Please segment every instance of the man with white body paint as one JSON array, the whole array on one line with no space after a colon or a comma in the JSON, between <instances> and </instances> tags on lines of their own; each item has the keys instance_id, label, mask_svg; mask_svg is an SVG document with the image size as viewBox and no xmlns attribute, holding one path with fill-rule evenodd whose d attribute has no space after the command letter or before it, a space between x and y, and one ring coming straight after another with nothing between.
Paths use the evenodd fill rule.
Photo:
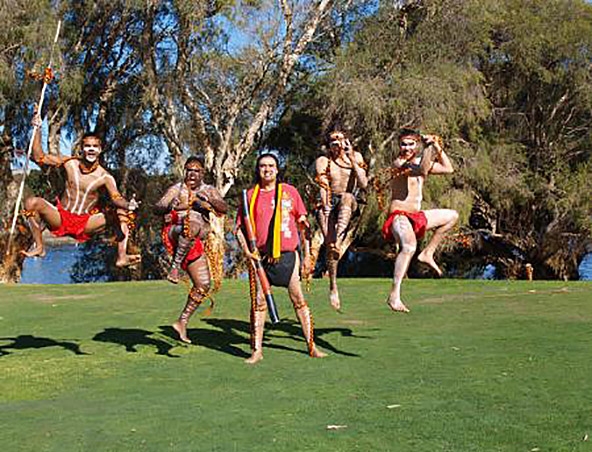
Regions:
<instances>
[{"instance_id":1,"label":"man with white body paint","mask_svg":"<svg viewBox=\"0 0 592 452\"><path fill-rule=\"evenodd\" d=\"M435 175L449 174L453 172L451 161L442 148L437 137L433 135L423 135L412 129L403 129L399 135L399 156L395 159L391 184L391 201L388 218L382 229L383 236L389 241L395 241L400 248L395 262L393 284L387 303L392 310L398 312L410 312L401 299L401 283L409 267L410 262L416 251L417 241L421 239L427 230L435 229L433 236L428 244L418 257L419 261L429 266L441 277L442 272L434 260L434 252L446 233L454 226L458 219L458 213L451 209L434 209L422 211L421 204L423 193L423 185L428 174Z\"/></svg>"},{"instance_id":2,"label":"man with white body paint","mask_svg":"<svg viewBox=\"0 0 592 452\"><path fill-rule=\"evenodd\" d=\"M121 230L119 235L118 254L116 266L123 267L135 264L140 261L140 255L127 255L127 246L129 234L129 213L137 209L138 205L135 199L128 201L119 193L115 180L99 163L99 158L102 151L101 139L96 134L85 134L82 139L82 154L80 158L46 154L43 151L40 131L41 119L37 114L34 120L33 160L40 166L63 167L66 175L66 186L61 198L57 198L55 206L41 197L31 197L25 200L23 213L26 218L34 240L34 246L28 251L21 252L29 257L44 257L45 251L41 233L46 225L52 234L58 236L70 236L81 242L88 240L93 235L104 231L107 221L105 214L98 209L99 189L105 189L116 208Z\"/></svg>"}]
</instances>

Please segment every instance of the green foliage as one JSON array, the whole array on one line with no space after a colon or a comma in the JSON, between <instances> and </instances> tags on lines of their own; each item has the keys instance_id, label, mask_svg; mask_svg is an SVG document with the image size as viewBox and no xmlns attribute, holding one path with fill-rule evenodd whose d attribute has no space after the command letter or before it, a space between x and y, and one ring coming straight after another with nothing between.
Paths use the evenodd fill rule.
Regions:
<instances>
[{"instance_id":1,"label":"green foliage","mask_svg":"<svg viewBox=\"0 0 592 452\"><path fill-rule=\"evenodd\" d=\"M429 178L425 189L426 207L453 207L461 212L461 227L467 232L485 227L495 234L503 234L506 245L520 249L516 254L536 263L544 242L547 253L559 252L560 240L552 240L548 235L574 234L581 245L587 241L592 208L589 193L590 132L592 88L590 66L592 47L592 5L584 1L460 0L427 0L419 2L404 2L399 9L390 2L381 2L377 12L364 17L351 42L336 50L333 68L309 82L315 86L299 104L304 111L314 111L322 125L339 119L349 126L361 149L376 162L377 170L389 165L398 150L393 135L402 126L420 127L424 132L442 135L456 172L451 178ZM577 277L577 262L583 251L574 251L576 265L553 267L543 263L546 277ZM382 215L367 214L368 221L381 221ZM365 232L374 229L376 225L364 227Z\"/></svg>"},{"instance_id":2,"label":"green foliage","mask_svg":"<svg viewBox=\"0 0 592 452\"><path fill-rule=\"evenodd\" d=\"M426 186L426 206L456 208L461 214L461 226L466 233L482 230L504 235L505 244L518 247L524 260L539 261L547 277L576 277L575 266L549 267L547 254L561 251L561 238L570 233L580 251L589 239L591 216L590 176L592 104L592 4L583 0L448 0L335 2L286 86L287 96L274 97L286 24L277 0L166 1L147 4L136 0L121 2L64 2L8 0L0 5L4 33L0 37L0 118L4 142L22 148L28 139L30 117L41 85L26 77L26 70L42 70L47 62L57 18L64 19L56 66L57 77L48 92L44 111L51 120L50 131L73 140L84 130L95 127L106 136L106 164L120 171L123 188L127 183L127 169L136 166L155 173L157 161L177 166L184 156L201 149L209 152L208 168L217 171L215 183L236 194L239 185L250 183L252 156L233 154L245 141L245 132L269 98L277 100L253 138L251 148L278 149L286 158L289 179L302 188L310 183L310 166L321 150L323 133L337 119L349 129L357 147L374 165L374 172L388 166L397 152L396 133L401 126L414 126L442 136L456 171L452 177L430 178ZM372 197L359 242L377 244L376 229L383 216ZM293 1L295 36L302 32L311 2ZM2 156L3 182L9 181L6 153Z\"/></svg>"}]
</instances>

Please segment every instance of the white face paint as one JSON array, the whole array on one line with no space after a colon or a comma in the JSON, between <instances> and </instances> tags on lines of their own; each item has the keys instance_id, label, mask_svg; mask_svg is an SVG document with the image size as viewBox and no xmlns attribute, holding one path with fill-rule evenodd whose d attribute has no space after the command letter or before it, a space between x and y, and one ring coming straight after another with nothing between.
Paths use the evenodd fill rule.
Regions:
<instances>
[{"instance_id":1,"label":"white face paint","mask_svg":"<svg viewBox=\"0 0 592 452\"><path fill-rule=\"evenodd\" d=\"M402 138L399 144L400 150L400 155L403 156L407 156L413 153L415 153L418 144L416 140L410 137L406 137Z\"/></svg>"},{"instance_id":2,"label":"white face paint","mask_svg":"<svg viewBox=\"0 0 592 452\"><path fill-rule=\"evenodd\" d=\"M84 139L82 145L83 156L86 161L90 163L96 162L100 155L102 151L101 140L97 137L89 136Z\"/></svg>"}]
</instances>

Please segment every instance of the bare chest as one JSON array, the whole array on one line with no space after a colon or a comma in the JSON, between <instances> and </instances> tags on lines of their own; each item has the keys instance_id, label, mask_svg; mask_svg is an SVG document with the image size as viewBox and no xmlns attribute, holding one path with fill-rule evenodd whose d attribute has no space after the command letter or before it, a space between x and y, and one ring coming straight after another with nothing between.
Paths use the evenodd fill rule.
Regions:
<instances>
[{"instance_id":1,"label":"bare chest","mask_svg":"<svg viewBox=\"0 0 592 452\"><path fill-rule=\"evenodd\" d=\"M341 162L335 162L331 160L329 163L328 173L330 175L331 187L334 193L342 193L346 191L348 187L349 182L352 175L353 168L345 163Z\"/></svg>"},{"instance_id":2,"label":"bare chest","mask_svg":"<svg viewBox=\"0 0 592 452\"><path fill-rule=\"evenodd\" d=\"M393 198L402 200L407 199L421 199L423 186L423 178L420 176L417 177L401 176L393 179L392 184Z\"/></svg>"},{"instance_id":3,"label":"bare chest","mask_svg":"<svg viewBox=\"0 0 592 452\"><path fill-rule=\"evenodd\" d=\"M92 173L88 174L84 174L75 168L72 168L68 173L67 187L70 191L77 192L88 195L94 194L97 190L103 186L105 182L105 176L103 175Z\"/></svg>"}]
</instances>

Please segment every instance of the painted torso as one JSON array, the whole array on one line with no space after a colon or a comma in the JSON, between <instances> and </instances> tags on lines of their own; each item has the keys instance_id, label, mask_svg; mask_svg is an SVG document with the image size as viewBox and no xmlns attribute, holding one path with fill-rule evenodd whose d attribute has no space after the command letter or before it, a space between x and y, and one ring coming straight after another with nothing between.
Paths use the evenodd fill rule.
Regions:
<instances>
[{"instance_id":1,"label":"painted torso","mask_svg":"<svg viewBox=\"0 0 592 452\"><path fill-rule=\"evenodd\" d=\"M80 160L73 159L66 162L64 166L67 176L66 186L61 198L61 203L66 210L79 215L89 213L97 204L99 197L98 190L105 185L107 178L113 178L106 170L99 165L95 170L87 174L83 174L80 169Z\"/></svg>"},{"instance_id":2,"label":"painted torso","mask_svg":"<svg viewBox=\"0 0 592 452\"><path fill-rule=\"evenodd\" d=\"M402 173L401 175L394 177L391 183L391 201L389 213L395 210L401 210L409 212L417 212L421 210L422 195L424 179L424 176L410 176Z\"/></svg>"}]
</instances>

